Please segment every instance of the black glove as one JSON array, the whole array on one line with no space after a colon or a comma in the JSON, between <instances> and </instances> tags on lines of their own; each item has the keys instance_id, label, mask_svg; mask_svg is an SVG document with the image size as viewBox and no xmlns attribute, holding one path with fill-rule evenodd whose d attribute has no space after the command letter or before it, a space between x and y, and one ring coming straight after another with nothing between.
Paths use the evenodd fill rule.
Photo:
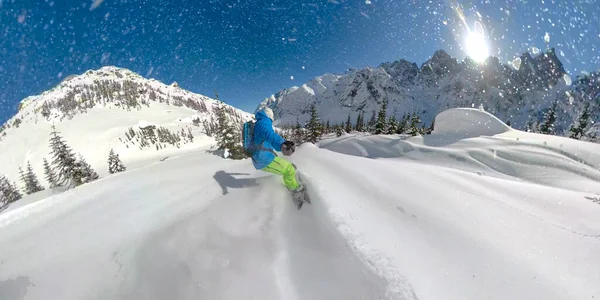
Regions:
<instances>
[{"instance_id":1,"label":"black glove","mask_svg":"<svg viewBox=\"0 0 600 300\"><path fill-rule=\"evenodd\" d=\"M295 143L292 141L285 141L281 146L282 153L286 156L288 156L292 155L295 151Z\"/></svg>"}]
</instances>

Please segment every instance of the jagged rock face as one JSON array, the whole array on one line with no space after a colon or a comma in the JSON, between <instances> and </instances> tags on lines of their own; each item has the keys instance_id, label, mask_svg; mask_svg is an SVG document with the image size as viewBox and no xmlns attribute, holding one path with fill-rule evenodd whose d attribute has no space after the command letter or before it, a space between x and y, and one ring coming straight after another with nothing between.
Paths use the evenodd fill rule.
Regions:
<instances>
[{"instance_id":1,"label":"jagged rock face","mask_svg":"<svg viewBox=\"0 0 600 300\"><path fill-rule=\"evenodd\" d=\"M391 63L385 63L380 66L395 80L395 82L400 86L405 87L414 84L416 77L419 72L419 68L417 64L402 59Z\"/></svg>"},{"instance_id":2,"label":"jagged rock face","mask_svg":"<svg viewBox=\"0 0 600 300\"><path fill-rule=\"evenodd\" d=\"M388 100L388 113L400 117L405 113L419 112L424 123L430 123L438 112L453 107L477 107L481 104L487 110L514 127L522 129L530 122L539 123L544 113L556 100L559 108L558 129L566 131L581 111L584 104L588 102L597 121L599 113L598 74L591 74L572 81L565 77L565 71L554 49L533 57L528 52L520 56L518 67L501 63L498 58L490 57L481 65L468 58L460 62L440 49L421 66L404 60L385 63L376 68L354 69L340 75L327 74L313 79L300 87L295 87L281 91L263 101L257 109L267 106L274 110L277 124L291 124L297 121L307 121L309 107L315 103L322 120L335 124L344 122L350 113L353 120L363 111L367 117L378 110L382 101Z\"/></svg>"}]
</instances>

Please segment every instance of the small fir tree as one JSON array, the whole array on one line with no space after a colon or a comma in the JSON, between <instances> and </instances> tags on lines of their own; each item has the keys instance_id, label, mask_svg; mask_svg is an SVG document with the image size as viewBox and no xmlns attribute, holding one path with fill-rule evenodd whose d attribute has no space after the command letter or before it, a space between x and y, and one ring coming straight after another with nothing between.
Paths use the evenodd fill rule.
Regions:
<instances>
[{"instance_id":1,"label":"small fir tree","mask_svg":"<svg viewBox=\"0 0 600 300\"><path fill-rule=\"evenodd\" d=\"M127 169L126 168L122 162L119 157L119 155L114 152L114 149L111 149L109 153L108 164L108 170L110 174L112 174L125 171Z\"/></svg>"},{"instance_id":2,"label":"small fir tree","mask_svg":"<svg viewBox=\"0 0 600 300\"><path fill-rule=\"evenodd\" d=\"M76 186L91 182L99 178L98 174L92 168L80 154L79 159L76 161L73 176L73 181Z\"/></svg>"},{"instance_id":3,"label":"small fir tree","mask_svg":"<svg viewBox=\"0 0 600 300\"><path fill-rule=\"evenodd\" d=\"M0 176L0 204L3 206L9 204L18 200L22 198L22 195L18 190L15 184L10 182L5 176Z\"/></svg>"},{"instance_id":4,"label":"small fir tree","mask_svg":"<svg viewBox=\"0 0 600 300\"><path fill-rule=\"evenodd\" d=\"M398 122L396 119L395 115L391 115L388 120L388 125L386 134L394 134L397 132L398 126Z\"/></svg>"},{"instance_id":5,"label":"small fir tree","mask_svg":"<svg viewBox=\"0 0 600 300\"><path fill-rule=\"evenodd\" d=\"M23 183L24 187L24 191L26 194L30 194L38 192L44 190L44 189L40 184L35 173L34 173L30 163L28 161L27 166L27 171L25 174L23 171L19 166L19 171L21 175L21 179Z\"/></svg>"},{"instance_id":6,"label":"small fir tree","mask_svg":"<svg viewBox=\"0 0 600 300\"><path fill-rule=\"evenodd\" d=\"M374 109L372 112L372 114L367 124L367 126L366 131L370 132L374 132L375 128L376 120L376 113Z\"/></svg>"},{"instance_id":7,"label":"small fir tree","mask_svg":"<svg viewBox=\"0 0 600 300\"><path fill-rule=\"evenodd\" d=\"M381 105L380 110L377 117L374 132L376 134L383 134L387 132L387 100L384 100Z\"/></svg>"},{"instance_id":8,"label":"small fir tree","mask_svg":"<svg viewBox=\"0 0 600 300\"><path fill-rule=\"evenodd\" d=\"M417 113L413 113L413 114L410 120L410 124L408 129L408 133L413 136L420 134L419 125L419 124L421 121L419 116Z\"/></svg>"},{"instance_id":9,"label":"small fir tree","mask_svg":"<svg viewBox=\"0 0 600 300\"><path fill-rule=\"evenodd\" d=\"M348 117L345 124L345 130L348 134L349 133L353 130L352 129L351 116L352 115L348 114Z\"/></svg>"},{"instance_id":10,"label":"small fir tree","mask_svg":"<svg viewBox=\"0 0 600 300\"><path fill-rule=\"evenodd\" d=\"M541 124L539 129L541 134L555 134L555 126L556 116L557 102L554 102L552 106L545 114L543 123Z\"/></svg>"},{"instance_id":11,"label":"small fir tree","mask_svg":"<svg viewBox=\"0 0 600 300\"><path fill-rule=\"evenodd\" d=\"M218 121L217 141L218 149L223 150L226 158L237 159L242 159L246 157L246 155L241 144L240 130L236 130L236 128L229 119L226 113L224 105L217 108L217 123Z\"/></svg>"},{"instance_id":12,"label":"small fir tree","mask_svg":"<svg viewBox=\"0 0 600 300\"><path fill-rule=\"evenodd\" d=\"M59 185L65 185L70 187L74 186L74 181L73 183L76 159L71 149L57 132L55 127L53 125L50 141L51 155L53 156L53 160L52 164L54 169L57 173L57 181Z\"/></svg>"},{"instance_id":13,"label":"small fir tree","mask_svg":"<svg viewBox=\"0 0 600 300\"><path fill-rule=\"evenodd\" d=\"M56 174L55 174L53 169L51 167L46 158L43 159L44 169L45 178L49 183L49 188L53 188L58 186Z\"/></svg>"},{"instance_id":14,"label":"small fir tree","mask_svg":"<svg viewBox=\"0 0 600 300\"><path fill-rule=\"evenodd\" d=\"M407 130L409 126L409 124L408 124L410 116L409 115L405 113L402 118L398 123L397 129L396 132L398 134L404 134Z\"/></svg>"},{"instance_id":15,"label":"small fir tree","mask_svg":"<svg viewBox=\"0 0 600 300\"><path fill-rule=\"evenodd\" d=\"M293 135L292 133L293 139L293 141L298 145L302 144L305 140L303 129L299 121L298 117L295 125L293 129Z\"/></svg>"},{"instance_id":16,"label":"small fir tree","mask_svg":"<svg viewBox=\"0 0 600 300\"><path fill-rule=\"evenodd\" d=\"M364 112L361 111L357 116L357 118L355 126L355 130L358 132L362 132L364 127Z\"/></svg>"},{"instance_id":17,"label":"small fir tree","mask_svg":"<svg viewBox=\"0 0 600 300\"><path fill-rule=\"evenodd\" d=\"M307 141L312 142L310 143L315 143L319 141L322 135L322 130L317 111L315 105L313 105L315 104L311 105L311 114L309 122L308 122L306 127L308 136L307 137Z\"/></svg>"},{"instance_id":18,"label":"small fir tree","mask_svg":"<svg viewBox=\"0 0 600 300\"><path fill-rule=\"evenodd\" d=\"M589 109L589 103L586 103L583 111L576 122L571 126L570 131L570 137L576 139L581 139L585 133L588 127L589 123L590 114Z\"/></svg>"},{"instance_id":19,"label":"small fir tree","mask_svg":"<svg viewBox=\"0 0 600 300\"><path fill-rule=\"evenodd\" d=\"M342 126L338 125L335 126L336 136L338 137L342 136L344 134L344 130Z\"/></svg>"}]
</instances>

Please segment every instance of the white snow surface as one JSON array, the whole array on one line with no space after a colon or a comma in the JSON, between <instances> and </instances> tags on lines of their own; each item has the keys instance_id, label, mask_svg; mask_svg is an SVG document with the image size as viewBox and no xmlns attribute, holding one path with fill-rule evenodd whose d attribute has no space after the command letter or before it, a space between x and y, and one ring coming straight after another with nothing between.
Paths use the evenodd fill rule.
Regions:
<instances>
[{"instance_id":1,"label":"white snow surface","mask_svg":"<svg viewBox=\"0 0 600 300\"><path fill-rule=\"evenodd\" d=\"M249 160L231 161L198 150L103 178L95 182L0 213L0 299L381 299L590 299L600 297L600 230L599 145L565 138L530 134L512 130L464 138L438 132L450 132L437 123L435 134L419 137L349 135L302 146L289 159L298 166L313 202L297 211L278 177L253 169ZM470 113L476 123L497 124L485 119L485 113ZM456 126L455 133L474 131L466 127ZM440 124L453 125L448 118Z\"/></svg>"}]
</instances>

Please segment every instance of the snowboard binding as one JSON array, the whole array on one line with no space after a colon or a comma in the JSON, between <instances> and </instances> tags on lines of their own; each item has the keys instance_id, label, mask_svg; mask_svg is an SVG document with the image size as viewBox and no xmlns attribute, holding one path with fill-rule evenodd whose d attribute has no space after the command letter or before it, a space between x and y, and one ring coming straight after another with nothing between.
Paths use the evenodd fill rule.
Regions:
<instances>
[{"instance_id":1,"label":"snowboard binding","mask_svg":"<svg viewBox=\"0 0 600 300\"><path fill-rule=\"evenodd\" d=\"M297 190L293 191L292 192L292 199L294 204L299 211L305 202L310 204L311 202L306 189L306 185L304 184L300 178L300 175L297 168L295 164L292 164L294 168L296 171L296 180L300 185L300 186Z\"/></svg>"}]
</instances>

